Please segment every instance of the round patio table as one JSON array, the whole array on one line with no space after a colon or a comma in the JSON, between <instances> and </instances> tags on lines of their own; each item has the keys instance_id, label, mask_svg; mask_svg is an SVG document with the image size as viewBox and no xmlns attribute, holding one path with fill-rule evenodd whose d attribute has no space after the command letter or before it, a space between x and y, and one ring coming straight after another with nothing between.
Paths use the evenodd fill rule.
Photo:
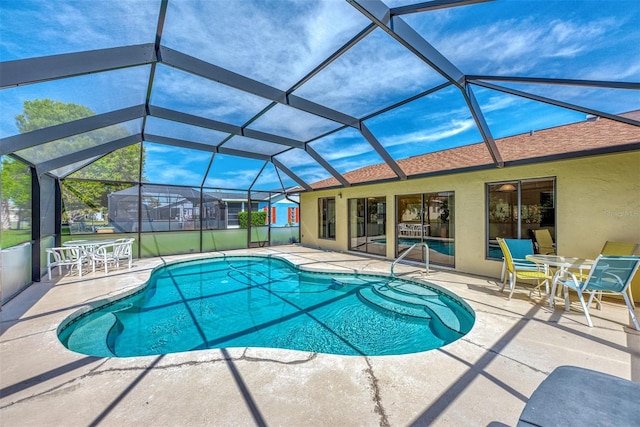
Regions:
<instances>
[{"instance_id":1,"label":"round patio table","mask_svg":"<svg viewBox=\"0 0 640 427\"><path fill-rule=\"evenodd\" d=\"M565 271L569 269L578 269L581 277L583 274L583 270L589 270L593 267L595 260L573 257L568 257L556 255L547 255L536 254L532 255L527 255L525 259L540 265L544 265L548 268L553 267L557 268L561 271ZM553 308L553 300L554 296L550 294L549 302L549 306ZM556 291L559 292L560 288Z\"/></svg>"}]
</instances>

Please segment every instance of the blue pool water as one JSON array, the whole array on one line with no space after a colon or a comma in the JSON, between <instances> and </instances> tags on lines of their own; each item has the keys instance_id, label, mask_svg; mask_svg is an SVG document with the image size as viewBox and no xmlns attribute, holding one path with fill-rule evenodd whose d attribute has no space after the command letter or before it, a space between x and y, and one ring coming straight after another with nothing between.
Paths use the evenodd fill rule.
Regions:
<instances>
[{"instance_id":1,"label":"blue pool water","mask_svg":"<svg viewBox=\"0 0 640 427\"><path fill-rule=\"evenodd\" d=\"M426 242L429 248L442 254L454 256L454 243L450 241L428 240ZM398 245L405 246L410 246L421 241L419 239L399 238L398 241ZM385 244L387 239L373 239L374 242Z\"/></svg>"},{"instance_id":2,"label":"blue pool water","mask_svg":"<svg viewBox=\"0 0 640 427\"><path fill-rule=\"evenodd\" d=\"M304 272L284 260L262 257L221 257L173 264L156 269L145 286L131 295L99 306L80 315L72 316L59 327L59 339L68 349L84 354L101 357L153 355L203 349L241 347L267 347L346 355L387 355L420 352L440 347L460 338L470 330L474 322L473 312L466 303L447 291L411 281L379 276Z\"/></svg>"}]
</instances>

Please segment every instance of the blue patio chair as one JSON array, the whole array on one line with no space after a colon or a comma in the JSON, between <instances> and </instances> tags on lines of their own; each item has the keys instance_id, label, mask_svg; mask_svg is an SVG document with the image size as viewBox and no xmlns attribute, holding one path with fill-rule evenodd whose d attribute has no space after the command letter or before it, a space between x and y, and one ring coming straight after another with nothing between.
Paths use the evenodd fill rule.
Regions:
<instances>
[{"instance_id":1,"label":"blue patio chair","mask_svg":"<svg viewBox=\"0 0 640 427\"><path fill-rule=\"evenodd\" d=\"M503 271L504 277L501 292L503 292L505 286L508 278L510 289L509 299L511 298L514 291L516 281L521 280L534 281L538 290L544 284L547 295L549 291L549 281L551 277L547 268L525 259L527 255L534 255L533 242L529 239L507 239L497 238L498 243L503 252Z\"/></svg>"},{"instance_id":2,"label":"blue patio chair","mask_svg":"<svg viewBox=\"0 0 640 427\"><path fill-rule=\"evenodd\" d=\"M514 264L524 270L537 270L538 266L533 262L526 260L526 255L534 255L534 248L532 240L524 239L507 239L497 238L503 241L508 247ZM506 258L504 256L504 249L503 252L503 262L501 276L501 280L505 285L508 277L505 273L507 272ZM502 251L502 245L498 242L501 249Z\"/></svg>"},{"instance_id":3,"label":"blue patio chair","mask_svg":"<svg viewBox=\"0 0 640 427\"><path fill-rule=\"evenodd\" d=\"M599 255L586 279L582 280L580 276L573 272L561 269L555 273L552 283L552 290L549 305L553 307L553 297L558 284L564 286L565 310L569 312L569 289L576 290L589 327L593 327L588 308L597 294L606 294L621 295L624 299L636 330L640 331L640 327L634 312L634 308L627 293L628 288L635 273L640 265L640 256L613 256ZM590 294L588 303L585 303L583 295L585 292Z\"/></svg>"}]
</instances>

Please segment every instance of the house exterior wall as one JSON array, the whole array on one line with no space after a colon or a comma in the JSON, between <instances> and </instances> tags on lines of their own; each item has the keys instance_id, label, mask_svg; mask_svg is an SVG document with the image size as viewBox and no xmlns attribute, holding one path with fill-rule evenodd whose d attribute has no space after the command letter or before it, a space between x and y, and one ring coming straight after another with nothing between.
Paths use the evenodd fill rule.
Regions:
<instances>
[{"instance_id":1,"label":"house exterior wall","mask_svg":"<svg viewBox=\"0 0 640 427\"><path fill-rule=\"evenodd\" d=\"M500 276L501 262L485 258L486 211L485 200L485 183L508 180L556 177L557 191L556 219L557 235L557 250L559 254L589 258L595 258L607 240L640 243L640 151L585 157L527 165L470 172L410 180L403 182L384 183L301 193L301 243L306 246L337 251L348 251L347 201L351 198L387 196L387 231L388 241L394 241L394 226L396 222L395 195L445 191L455 191L456 208L455 227L456 243L455 266L457 271L496 278ZM336 240L318 239L318 199L323 197L336 197ZM635 301L640 301L640 272L634 279L632 287ZM393 243L387 246L387 258L395 259Z\"/></svg>"},{"instance_id":2,"label":"house exterior wall","mask_svg":"<svg viewBox=\"0 0 640 427\"><path fill-rule=\"evenodd\" d=\"M296 209L298 209L298 204L281 202L270 204L267 202L260 202L258 206L258 210L267 212L267 221L270 221L270 226L275 227L298 226L299 214L299 210L296 216ZM275 209L275 220L274 222L272 216Z\"/></svg>"}]
</instances>

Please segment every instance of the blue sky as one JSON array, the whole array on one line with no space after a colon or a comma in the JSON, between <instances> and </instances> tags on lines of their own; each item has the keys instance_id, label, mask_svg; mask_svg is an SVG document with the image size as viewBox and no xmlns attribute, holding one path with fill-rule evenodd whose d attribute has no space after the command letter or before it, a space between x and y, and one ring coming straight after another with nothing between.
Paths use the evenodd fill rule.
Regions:
<instances>
[{"instance_id":1,"label":"blue sky","mask_svg":"<svg viewBox=\"0 0 640 427\"><path fill-rule=\"evenodd\" d=\"M401 18L465 74L640 82L640 2L635 0L573 1L504 0L405 16ZM283 90L288 90L327 57L370 23L345 0L271 1L232 0L180 1L170 0L161 44ZM0 57L2 61L154 42L159 0L104 2L82 0L53 2L0 0ZM292 94L359 118L438 85L446 80L379 28L299 88ZM449 87L364 122L395 159L480 142L480 135L458 89ZM151 67L147 66L1 90L0 137L17 134L14 117L21 113L23 100L48 98L85 105L98 114L143 103ZM241 126L270 103L265 99L159 64L150 104ZM340 173L382 161L354 128L319 137L340 125L280 104L250 124L247 128L309 142ZM217 157L208 176L204 176L211 154L149 143L145 174L150 182L198 185L202 182L227 188L245 188L252 183L261 165L231 156ZM474 92L495 138L583 120L586 115L473 86ZM504 83L509 87L615 114L640 108L639 91L588 88L574 86ZM218 132L152 119L145 132L217 146L227 135ZM304 151L295 148L275 157L309 183L331 176ZM254 147L255 152L271 153L281 149L260 141L232 138L228 147ZM281 186L271 165L258 180L260 186ZM390 7L413 3L405 0L386 0ZM231 173L246 168L246 173Z\"/></svg>"}]
</instances>

